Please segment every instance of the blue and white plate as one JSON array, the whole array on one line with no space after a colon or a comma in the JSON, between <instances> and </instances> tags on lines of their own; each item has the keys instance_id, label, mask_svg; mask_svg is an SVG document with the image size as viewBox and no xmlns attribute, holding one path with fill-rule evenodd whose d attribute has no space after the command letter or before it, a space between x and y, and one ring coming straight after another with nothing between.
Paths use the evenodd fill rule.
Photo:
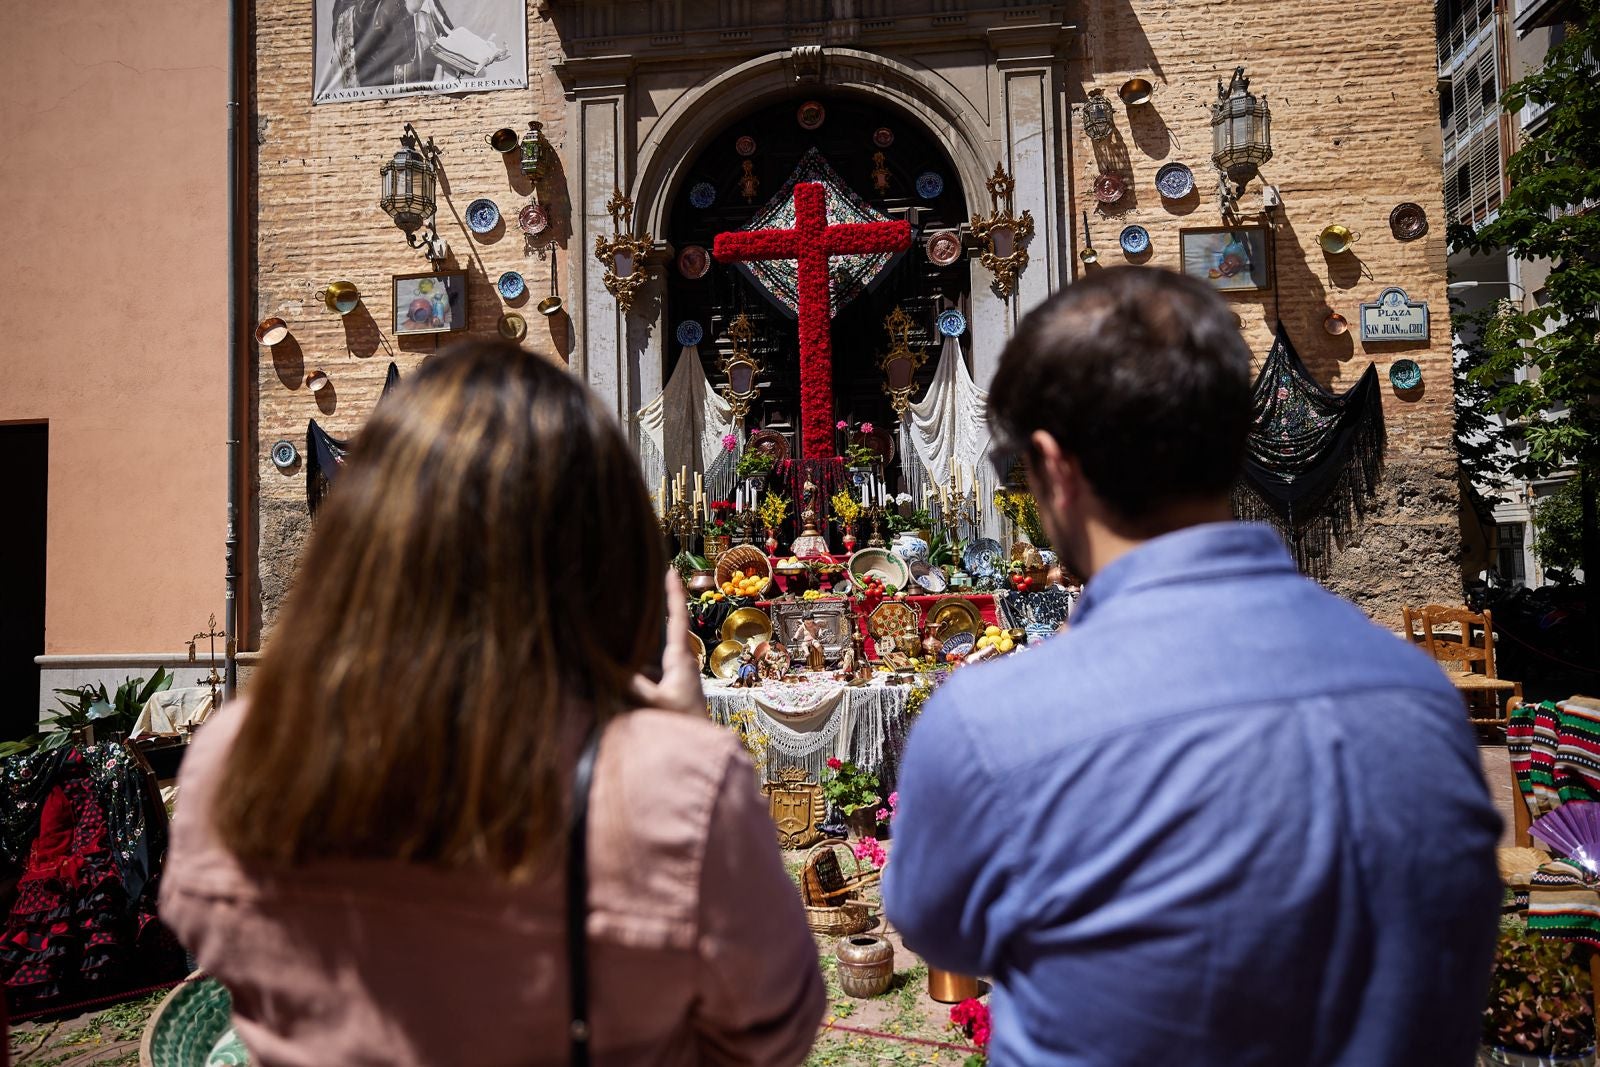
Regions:
<instances>
[{"instance_id":1,"label":"blue and white plate","mask_svg":"<svg viewBox=\"0 0 1600 1067\"><path fill-rule=\"evenodd\" d=\"M526 289L525 279L520 273L513 271L507 271L500 276L497 282L497 289L502 297L508 300L517 299L525 293Z\"/></svg>"},{"instance_id":2,"label":"blue and white plate","mask_svg":"<svg viewBox=\"0 0 1600 1067\"><path fill-rule=\"evenodd\" d=\"M1144 227L1137 225L1129 225L1122 230L1118 240L1124 252L1131 256L1141 254L1150 249L1150 237L1148 232Z\"/></svg>"},{"instance_id":3,"label":"blue and white plate","mask_svg":"<svg viewBox=\"0 0 1600 1067\"><path fill-rule=\"evenodd\" d=\"M1194 188L1194 180L1192 172L1185 164L1173 162L1162 166L1157 173L1155 183L1160 194L1164 199L1179 200L1188 195Z\"/></svg>"},{"instance_id":4,"label":"blue and white plate","mask_svg":"<svg viewBox=\"0 0 1600 1067\"><path fill-rule=\"evenodd\" d=\"M989 578L999 574L1004 560L1003 549L1000 543L992 538L977 538L968 545L963 554L962 564L965 570L976 577Z\"/></svg>"},{"instance_id":5,"label":"blue and white plate","mask_svg":"<svg viewBox=\"0 0 1600 1067\"><path fill-rule=\"evenodd\" d=\"M915 186L917 194L922 198L928 200L934 199L941 195L944 189L944 180L937 172L928 171L923 173L916 179Z\"/></svg>"},{"instance_id":6,"label":"blue and white plate","mask_svg":"<svg viewBox=\"0 0 1600 1067\"><path fill-rule=\"evenodd\" d=\"M710 208L716 200L716 190L710 182L699 182L692 187L689 193L689 199L692 206L698 209Z\"/></svg>"},{"instance_id":7,"label":"blue and white plate","mask_svg":"<svg viewBox=\"0 0 1600 1067\"><path fill-rule=\"evenodd\" d=\"M940 568L934 567L924 561L919 561L912 565L913 580L917 586L931 594L939 594L945 592L948 586L948 582L944 571Z\"/></svg>"},{"instance_id":8,"label":"blue and white plate","mask_svg":"<svg viewBox=\"0 0 1600 1067\"><path fill-rule=\"evenodd\" d=\"M703 328L697 320L683 320L677 327L675 336L679 344L685 347L697 346L702 340L704 336Z\"/></svg>"},{"instance_id":9,"label":"blue and white plate","mask_svg":"<svg viewBox=\"0 0 1600 1067\"><path fill-rule=\"evenodd\" d=\"M954 635L943 642L941 646L941 652L947 656L953 653L964 657L972 651L976 643L976 638L972 633L962 632Z\"/></svg>"},{"instance_id":10,"label":"blue and white plate","mask_svg":"<svg viewBox=\"0 0 1600 1067\"><path fill-rule=\"evenodd\" d=\"M480 235L490 233L500 221L500 212L496 203L489 198L478 198L469 203L466 210L466 221L473 232Z\"/></svg>"},{"instance_id":11,"label":"blue and white plate","mask_svg":"<svg viewBox=\"0 0 1600 1067\"><path fill-rule=\"evenodd\" d=\"M946 337L958 337L966 332L967 323L963 314L959 310L949 309L939 315L937 321L939 332Z\"/></svg>"},{"instance_id":12,"label":"blue and white plate","mask_svg":"<svg viewBox=\"0 0 1600 1067\"><path fill-rule=\"evenodd\" d=\"M295 445L287 440L279 440L273 445L270 453L273 464L280 470L285 470L293 466L299 460L299 454Z\"/></svg>"},{"instance_id":13,"label":"blue and white plate","mask_svg":"<svg viewBox=\"0 0 1600 1067\"><path fill-rule=\"evenodd\" d=\"M1390 368L1389 377L1392 385L1399 390L1407 390L1415 388L1422 383L1422 372L1420 367L1415 361L1408 359L1402 359L1395 362Z\"/></svg>"}]
</instances>

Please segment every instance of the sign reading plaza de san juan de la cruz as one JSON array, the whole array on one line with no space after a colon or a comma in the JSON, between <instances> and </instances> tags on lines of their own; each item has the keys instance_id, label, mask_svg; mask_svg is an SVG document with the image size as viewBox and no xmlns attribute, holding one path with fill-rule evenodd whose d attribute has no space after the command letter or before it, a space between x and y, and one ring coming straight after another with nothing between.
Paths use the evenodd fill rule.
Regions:
<instances>
[{"instance_id":1,"label":"sign reading plaza de san juan de la cruz","mask_svg":"<svg viewBox=\"0 0 1600 1067\"><path fill-rule=\"evenodd\" d=\"M1363 342L1427 341L1429 336L1429 316L1427 302L1412 301L1403 288L1391 286L1383 290L1375 302L1363 302L1360 306L1360 337Z\"/></svg>"}]
</instances>

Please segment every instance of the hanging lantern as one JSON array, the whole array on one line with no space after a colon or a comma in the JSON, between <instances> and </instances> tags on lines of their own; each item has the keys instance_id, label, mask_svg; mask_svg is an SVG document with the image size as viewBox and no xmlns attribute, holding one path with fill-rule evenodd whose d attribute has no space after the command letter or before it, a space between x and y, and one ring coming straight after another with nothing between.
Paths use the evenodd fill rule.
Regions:
<instances>
[{"instance_id":1,"label":"hanging lantern","mask_svg":"<svg viewBox=\"0 0 1600 1067\"><path fill-rule=\"evenodd\" d=\"M548 165L547 155L548 145L542 134L542 124L537 121L530 121L528 130L522 137L520 145L521 151L521 172L536 182L543 176Z\"/></svg>"},{"instance_id":2,"label":"hanging lantern","mask_svg":"<svg viewBox=\"0 0 1600 1067\"><path fill-rule=\"evenodd\" d=\"M1244 66L1235 68L1230 84L1226 88L1218 81L1218 100L1212 107L1213 161L1242 194L1245 185L1259 173L1259 167L1271 159L1273 154L1270 138L1270 114L1265 96L1258 98L1249 92L1249 79L1244 76Z\"/></svg>"},{"instance_id":3,"label":"hanging lantern","mask_svg":"<svg viewBox=\"0 0 1600 1067\"><path fill-rule=\"evenodd\" d=\"M438 153L431 140L423 144L413 127L407 122L401 140L401 147L380 170L381 185L380 206L406 235L409 247L424 249L432 260L443 258L443 244L432 231L432 223L436 210L436 177L434 161Z\"/></svg>"},{"instance_id":4,"label":"hanging lantern","mask_svg":"<svg viewBox=\"0 0 1600 1067\"><path fill-rule=\"evenodd\" d=\"M1084 131L1091 140L1099 141L1108 136L1113 130L1114 109L1101 90L1097 88L1091 91L1082 111L1082 122Z\"/></svg>"}]
</instances>

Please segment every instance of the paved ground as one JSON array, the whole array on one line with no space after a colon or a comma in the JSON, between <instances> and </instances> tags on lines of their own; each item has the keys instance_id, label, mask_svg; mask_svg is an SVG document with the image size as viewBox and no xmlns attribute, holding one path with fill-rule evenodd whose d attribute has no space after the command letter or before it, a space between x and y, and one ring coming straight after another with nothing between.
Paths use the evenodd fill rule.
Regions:
<instances>
[{"instance_id":1,"label":"paved ground","mask_svg":"<svg viewBox=\"0 0 1600 1067\"><path fill-rule=\"evenodd\" d=\"M1513 784L1510 773L1508 755L1504 743L1479 745L1479 754L1487 783L1496 806L1504 822L1501 841L1502 846L1512 845Z\"/></svg>"}]
</instances>

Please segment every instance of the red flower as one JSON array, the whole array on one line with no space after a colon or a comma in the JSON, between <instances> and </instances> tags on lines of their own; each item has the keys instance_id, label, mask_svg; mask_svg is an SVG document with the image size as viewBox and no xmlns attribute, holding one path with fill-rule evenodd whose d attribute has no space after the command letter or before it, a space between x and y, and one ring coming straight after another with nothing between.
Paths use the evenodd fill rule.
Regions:
<instances>
[{"instance_id":1,"label":"red flower","mask_svg":"<svg viewBox=\"0 0 1600 1067\"><path fill-rule=\"evenodd\" d=\"M829 769L837 771L842 768L842 761L835 757L829 757L826 762Z\"/></svg>"},{"instance_id":2,"label":"red flower","mask_svg":"<svg viewBox=\"0 0 1600 1067\"><path fill-rule=\"evenodd\" d=\"M988 1007L982 1002L976 999L968 999L954 1006L950 1013L950 1022L959 1029L981 1049L986 1049L989 1043L991 1034L991 1020Z\"/></svg>"},{"instance_id":3,"label":"red flower","mask_svg":"<svg viewBox=\"0 0 1600 1067\"><path fill-rule=\"evenodd\" d=\"M715 512L726 512L734 510L734 506L731 501L723 500L719 500L710 502L710 509Z\"/></svg>"}]
</instances>

